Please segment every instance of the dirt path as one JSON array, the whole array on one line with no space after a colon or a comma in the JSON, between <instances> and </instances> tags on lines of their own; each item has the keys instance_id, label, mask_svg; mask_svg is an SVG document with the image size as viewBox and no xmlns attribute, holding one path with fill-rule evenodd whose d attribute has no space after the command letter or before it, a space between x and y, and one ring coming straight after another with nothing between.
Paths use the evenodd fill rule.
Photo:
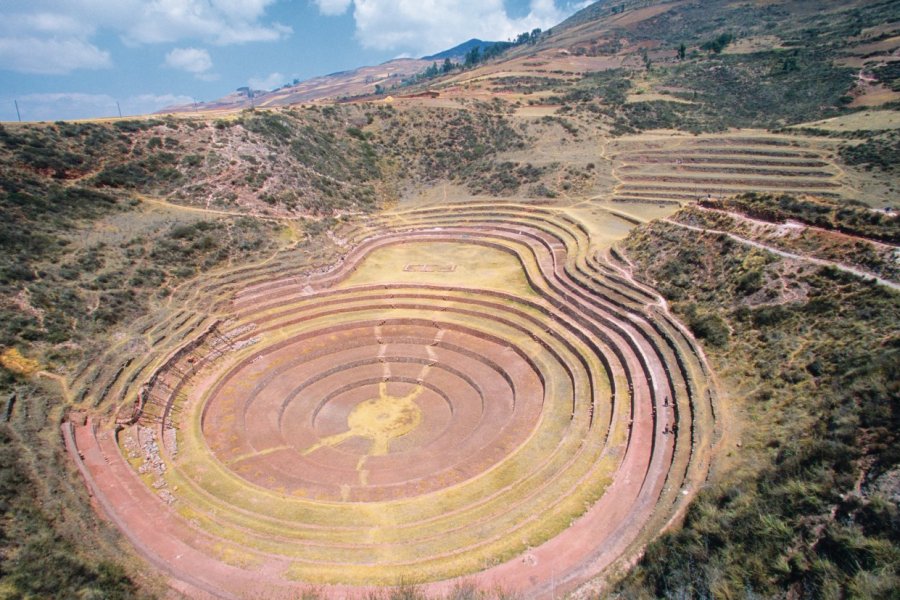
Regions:
<instances>
[{"instance_id":1,"label":"dirt path","mask_svg":"<svg viewBox=\"0 0 900 600\"><path fill-rule=\"evenodd\" d=\"M176 204L162 199L149 196L142 194L133 194L138 198L145 203L165 208L171 210L202 214L235 217L249 217L279 222L286 221L297 221L298 217L280 217L235 211L228 211Z\"/></svg>"},{"instance_id":2,"label":"dirt path","mask_svg":"<svg viewBox=\"0 0 900 600\"><path fill-rule=\"evenodd\" d=\"M863 239L868 243L876 247L884 249L894 249L898 248L897 246L882 242L852 235L835 230L831 230L797 221L791 220L784 224L780 224L753 218L738 212L723 210L696 205L693 208L704 212L725 214L732 218L752 225L770 227L776 227L786 225L792 225L807 230L819 232L826 235L833 236L837 236L849 240L855 240Z\"/></svg>"},{"instance_id":3,"label":"dirt path","mask_svg":"<svg viewBox=\"0 0 900 600\"><path fill-rule=\"evenodd\" d=\"M745 238L729 232L689 225L669 219L664 219L667 223L697 232L718 235L724 235L739 243L762 250L790 259L797 260L826 267L831 267L846 273L865 279L869 279L896 291L900 291L900 284L873 275L865 271L836 262L789 252L766 244Z\"/></svg>"}]
</instances>

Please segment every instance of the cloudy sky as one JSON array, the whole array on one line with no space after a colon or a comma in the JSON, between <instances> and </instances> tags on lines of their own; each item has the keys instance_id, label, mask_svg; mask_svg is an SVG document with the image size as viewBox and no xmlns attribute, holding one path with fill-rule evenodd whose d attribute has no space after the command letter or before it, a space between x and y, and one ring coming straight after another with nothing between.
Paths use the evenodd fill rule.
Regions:
<instances>
[{"instance_id":1,"label":"cloudy sky","mask_svg":"<svg viewBox=\"0 0 900 600\"><path fill-rule=\"evenodd\" d=\"M289 82L364 65L377 64L399 56L420 56L441 51L474 37L489 40L504 40L537 27L548 29L591 1L575 0L0 0L0 121L16 120L15 100L24 120L53 120L117 115L117 101L123 114L144 114L172 104L216 99L246 84L258 89L272 89Z\"/></svg>"}]
</instances>

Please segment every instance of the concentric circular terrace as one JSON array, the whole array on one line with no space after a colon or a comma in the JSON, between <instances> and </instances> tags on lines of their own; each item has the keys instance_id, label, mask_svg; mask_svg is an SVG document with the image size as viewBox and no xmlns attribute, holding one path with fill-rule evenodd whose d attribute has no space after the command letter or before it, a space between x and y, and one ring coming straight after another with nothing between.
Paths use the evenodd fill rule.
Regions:
<instances>
[{"instance_id":1,"label":"concentric circular terrace","mask_svg":"<svg viewBox=\"0 0 900 600\"><path fill-rule=\"evenodd\" d=\"M538 597L569 589L631 555L675 517L705 477L713 434L713 396L700 350L653 291L633 282L616 256L594 254L588 230L566 213L533 207L475 203L465 207L394 212L346 233L348 252L336 268L320 274L286 272L259 278L239 292L223 315L192 334L158 362L131 404L121 410L117 426L68 427L70 448L80 451L81 467L103 508L144 554L172 575L178 588L226 597L288 597L306 584L332 596L363 595L373 587L418 582L437 592L464 580Z\"/></svg>"}]
</instances>

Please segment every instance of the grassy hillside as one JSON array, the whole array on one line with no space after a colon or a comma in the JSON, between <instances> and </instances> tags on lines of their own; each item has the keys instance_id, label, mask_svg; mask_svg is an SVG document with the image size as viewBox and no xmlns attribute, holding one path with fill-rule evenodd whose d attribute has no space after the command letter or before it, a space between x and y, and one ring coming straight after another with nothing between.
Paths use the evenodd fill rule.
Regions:
<instances>
[{"instance_id":1,"label":"grassy hillside","mask_svg":"<svg viewBox=\"0 0 900 600\"><path fill-rule=\"evenodd\" d=\"M513 49L497 59L466 73L432 81L427 85L453 98L460 88L500 94L527 105L562 106L562 111L581 114L586 124L603 127L619 134L657 128L674 128L695 132L721 131L730 127L775 128L838 115L869 105L869 96L875 94L884 102L900 100L891 90L896 86L896 69L890 66L900 9L895 2L824 2L813 4L800 1L741 3L714 0L707 2L597 2L546 33L536 45Z\"/></svg>"},{"instance_id":2,"label":"grassy hillside","mask_svg":"<svg viewBox=\"0 0 900 600\"><path fill-rule=\"evenodd\" d=\"M152 578L131 579L139 570L123 560L117 534L94 515L85 489L62 452L58 427L71 400L66 387L59 384L126 334L136 319L163 306L199 274L231 264L258 260L288 243L287 226L274 220L191 211L143 200L143 195L172 184L177 168L168 173L157 161L161 148L135 153L144 134L170 126L147 120L116 125L67 123L3 128L0 132L0 337L0 508L4 516L0 533L0 598L140 598L157 588ZM134 180L110 182L110 173L128 174ZM182 157L175 150L163 162L177 164Z\"/></svg>"},{"instance_id":3,"label":"grassy hillside","mask_svg":"<svg viewBox=\"0 0 900 600\"><path fill-rule=\"evenodd\" d=\"M728 396L737 429L724 439L729 457L690 509L683 528L665 535L651 545L637 568L617 586L614 597L758 597L871 598L892 596L900 586L900 516L897 505L899 471L900 392L897 375L900 364L900 295L886 288L830 268L782 258L715 234L700 235L671 223L657 222L632 234L623 247L641 277L659 289L705 345Z\"/></svg>"}]
</instances>

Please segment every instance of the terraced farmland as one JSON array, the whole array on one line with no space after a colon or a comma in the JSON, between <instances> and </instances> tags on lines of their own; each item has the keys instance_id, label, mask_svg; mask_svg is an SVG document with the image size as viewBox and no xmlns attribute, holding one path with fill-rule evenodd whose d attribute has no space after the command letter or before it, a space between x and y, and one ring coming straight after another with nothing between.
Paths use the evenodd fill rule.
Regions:
<instances>
[{"instance_id":1,"label":"terraced farmland","mask_svg":"<svg viewBox=\"0 0 900 600\"><path fill-rule=\"evenodd\" d=\"M720 197L752 191L759 192L809 194L825 197L835 197L846 194L840 169L831 160L831 151L822 140L800 137L735 133L722 135L687 136L687 134L627 137L609 144L608 154L614 160L617 183L613 191L613 201L621 203L649 202L666 203L691 201L711 196Z\"/></svg>"},{"instance_id":2,"label":"terraced farmland","mask_svg":"<svg viewBox=\"0 0 900 600\"><path fill-rule=\"evenodd\" d=\"M231 597L292 597L307 585L328 596L360 595L375 587L417 582L434 593L465 581L543 598L573 587L634 553L683 509L705 479L715 436L715 394L701 351L655 293L631 280L627 265L599 247L574 212L509 203L471 203L454 209L426 208L386 213L338 233L345 253L332 268L300 269L286 256L210 280L183 309L146 328L143 360L123 361L112 351L104 365L77 378L82 389L99 403L111 399L120 407L116 415L71 421L63 427L68 446L103 509L147 558L170 575L177 590Z\"/></svg>"}]
</instances>

